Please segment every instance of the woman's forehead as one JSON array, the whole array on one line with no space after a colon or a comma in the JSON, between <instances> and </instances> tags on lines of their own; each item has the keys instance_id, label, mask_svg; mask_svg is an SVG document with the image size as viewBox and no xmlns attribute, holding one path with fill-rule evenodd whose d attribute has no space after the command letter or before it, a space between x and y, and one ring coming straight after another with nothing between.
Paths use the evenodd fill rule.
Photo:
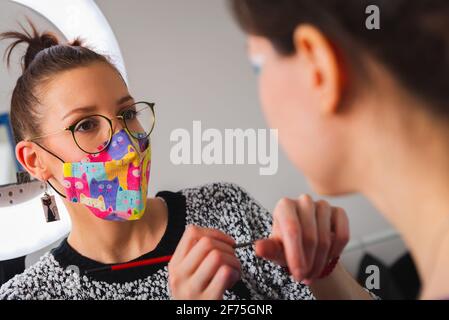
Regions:
<instances>
[{"instance_id":1,"label":"woman's forehead","mask_svg":"<svg viewBox=\"0 0 449 320\"><path fill-rule=\"evenodd\" d=\"M46 89L41 95L42 103L51 108L54 113L62 117L71 110L85 106L92 106L99 109L112 105L115 106L119 100L130 97L127 87L117 72L111 67L104 64L97 64L89 66L83 67L70 70L57 75Z\"/></svg>"}]
</instances>

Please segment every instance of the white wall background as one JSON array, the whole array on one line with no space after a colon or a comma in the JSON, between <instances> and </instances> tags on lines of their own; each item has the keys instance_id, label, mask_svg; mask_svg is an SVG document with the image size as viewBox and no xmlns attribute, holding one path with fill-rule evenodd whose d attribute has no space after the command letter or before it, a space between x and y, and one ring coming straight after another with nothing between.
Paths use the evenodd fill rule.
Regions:
<instances>
[{"instance_id":1,"label":"white wall background","mask_svg":"<svg viewBox=\"0 0 449 320\"><path fill-rule=\"evenodd\" d=\"M119 41L127 69L131 93L138 99L156 101L157 124L152 137L153 150L150 192L153 196L159 190L173 190L214 181L229 181L238 183L246 189L270 211L282 196L295 197L302 193L312 193L303 176L290 165L284 154L280 152L278 173L273 176L259 176L259 165L244 165L208 166L204 165L176 166L170 163L170 150L174 143L170 142L170 134L174 129L184 128L192 132L192 121L200 119L204 128L216 128L222 130L226 128L267 128L258 105L256 79L246 58L244 37L231 18L224 0L131 0L127 1L111 0L96 0L112 27ZM346 209L350 218L352 239L356 240L392 228L363 197L357 196L329 199L334 204ZM405 249L398 238L369 248L387 263L391 263ZM362 250L356 250L346 255L345 262L353 273ZM4 101L4 97L11 88L4 85L4 70L0 69L1 90L0 97ZM15 25L9 20L0 24L2 28L6 25L10 28ZM14 20L21 15L12 15Z\"/></svg>"}]
</instances>

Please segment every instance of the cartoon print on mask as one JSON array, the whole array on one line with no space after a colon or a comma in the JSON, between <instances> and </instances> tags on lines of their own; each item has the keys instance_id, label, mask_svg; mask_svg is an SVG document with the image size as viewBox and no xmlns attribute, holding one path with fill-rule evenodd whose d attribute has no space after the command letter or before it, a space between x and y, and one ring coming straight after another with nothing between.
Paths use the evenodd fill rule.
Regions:
<instances>
[{"instance_id":1,"label":"cartoon print on mask","mask_svg":"<svg viewBox=\"0 0 449 320\"><path fill-rule=\"evenodd\" d=\"M81 178L73 177L68 177L64 178L63 185L67 192L66 193L67 198L72 202L79 202L79 198L81 194L83 194L88 197L90 197L90 192L87 178L86 174L83 174Z\"/></svg>"},{"instance_id":2,"label":"cartoon print on mask","mask_svg":"<svg viewBox=\"0 0 449 320\"><path fill-rule=\"evenodd\" d=\"M128 218L133 216L138 215L143 208L143 202L140 196L140 192L131 190L124 190L119 186L117 197L117 211L122 212L126 212L126 215Z\"/></svg>"},{"instance_id":3,"label":"cartoon print on mask","mask_svg":"<svg viewBox=\"0 0 449 320\"><path fill-rule=\"evenodd\" d=\"M91 207L98 209L102 211L106 211L106 208L103 196L100 195L98 198L94 198L88 197L83 194L81 194L80 199L80 203L84 204Z\"/></svg>"},{"instance_id":4,"label":"cartoon print on mask","mask_svg":"<svg viewBox=\"0 0 449 320\"><path fill-rule=\"evenodd\" d=\"M132 163L130 163L129 166L127 176L127 182L128 190L139 190L140 186L141 178L141 168L137 167Z\"/></svg>"},{"instance_id":5,"label":"cartoon print on mask","mask_svg":"<svg viewBox=\"0 0 449 320\"><path fill-rule=\"evenodd\" d=\"M127 184L128 178L128 170L126 171L121 169L119 170L116 168L125 168L131 164L136 167L140 166L139 165L139 158L133 146L129 145L127 149L128 151L123 157L122 159L118 160L112 160L104 163L105 169L106 170L108 179L111 180L115 177L118 177L119 183L121 187L125 190L129 188Z\"/></svg>"},{"instance_id":6,"label":"cartoon print on mask","mask_svg":"<svg viewBox=\"0 0 449 320\"><path fill-rule=\"evenodd\" d=\"M147 159L148 160L145 166L146 170L145 171L145 179L148 179L150 175L150 173L151 161Z\"/></svg>"},{"instance_id":7,"label":"cartoon print on mask","mask_svg":"<svg viewBox=\"0 0 449 320\"><path fill-rule=\"evenodd\" d=\"M139 139L138 141L139 147L141 152L145 151L149 147L149 143L150 143L149 139Z\"/></svg>"},{"instance_id":8,"label":"cartoon print on mask","mask_svg":"<svg viewBox=\"0 0 449 320\"><path fill-rule=\"evenodd\" d=\"M151 160L150 162L149 157L146 157L143 162L143 168L146 168L143 170L141 170L141 174L143 174L142 179L146 181L148 181L150 172ZM142 189L142 193L146 195L147 193L147 184L146 186L145 184L144 189Z\"/></svg>"},{"instance_id":9,"label":"cartoon print on mask","mask_svg":"<svg viewBox=\"0 0 449 320\"><path fill-rule=\"evenodd\" d=\"M112 160L112 159L109 153L101 153L97 154L88 154L85 159L85 162L104 162Z\"/></svg>"},{"instance_id":10,"label":"cartoon print on mask","mask_svg":"<svg viewBox=\"0 0 449 320\"><path fill-rule=\"evenodd\" d=\"M116 210L116 198L119 185L118 177L115 177L112 181L108 180L97 181L94 177L91 181L90 186L91 198L98 198L101 194L104 199L106 208L112 208L112 210Z\"/></svg>"},{"instance_id":11,"label":"cartoon print on mask","mask_svg":"<svg viewBox=\"0 0 449 320\"><path fill-rule=\"evenodd\" d=\"M125 157L125 155L130 152L129 151L128 149L130 140L125 130L120 130L122 131L118 132L108 148L108 152L110 156L113 160L120 160Z\"/></svg>"},{"instance_id":12,"label":"cartoon print on mask","mask_svg":"<svg viewBox=\"0 0 449 320\"><path fill-rule=\"evenodd\" d=\"M81 162L67 163L63 164L64 180L64 186L68 200L86 205L94 215L105 220L118 221L136 220L141 218L145 211L151 160L151 148L148 138L136 141L123 129L112 136L111 142L108 147L96 156L87 156ZM146 147L146 149L136 153L136 148Z\"/></svg>"},{"instance_id":13,"label":"cartoon print on mask","mask_svg":"<svg viewBox=\"0 0 449 320\"><path fill-rule=\"evenodd\" d=\"M106 175L105 168L104 164L100 162L81 162L79 163L72 163L71 168L71 173L70 175L74 177L80 177L84 174L88 175L87 176L88 181L89 181L94 178L98 180L103 178Z\"/></svg>"}]
</instances>

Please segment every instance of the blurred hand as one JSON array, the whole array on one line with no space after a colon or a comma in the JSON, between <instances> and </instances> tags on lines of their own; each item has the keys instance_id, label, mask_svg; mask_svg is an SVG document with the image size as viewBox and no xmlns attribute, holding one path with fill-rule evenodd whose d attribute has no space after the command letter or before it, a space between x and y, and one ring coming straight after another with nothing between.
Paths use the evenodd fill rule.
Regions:
<instances>
[{"instance_id":1,"label":"blurred hand","mask_svg":"<svg viewBox=\"0 0 449 320\"><path fill-rule=\"evenodd\" d=\"M223 298L224 291L230 288L240 279L241 273L241 268L240 263L235 254L234 246L235 242L231 237L217 230L201 228L196 226L190 225L186 229L168 266L169 278L169 283L171 294L174 299L186 299L217 300Z\"/></svg>"},{"instance_id":2,"label":"blurred hand","mask_svg":"<svg viewBox=\"0 0 449 320\"><path fill-rule=\"evenodd\" d=\"M273 224L272 233L268 239L260 240L255 243L256 255L272 261L287 268L297 282L301 281L308 285L318 278L330 261L340 255L349 241L349 224L347 216L343 209L331 206L324 200L314 202L310 196L304 195L295 200L286 198L279 201L273 213Z\"/></svg>"}]
</instances>

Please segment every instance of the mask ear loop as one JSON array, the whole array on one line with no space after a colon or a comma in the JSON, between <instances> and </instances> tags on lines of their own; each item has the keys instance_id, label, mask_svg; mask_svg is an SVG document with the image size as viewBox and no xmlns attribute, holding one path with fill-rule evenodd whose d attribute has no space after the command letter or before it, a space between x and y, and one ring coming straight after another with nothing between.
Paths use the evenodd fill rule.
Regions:
<instances>
[{"instance_id":1,"label":"mask ear loop","mask_svg":"<svg viewBox=\"0 0 449 320\"><path fill-rule=\"evenodd\" d=\"M38 142L32 141L34 143L40 147L44 150L46 151L55 157L62 162L65 163L65 161L55 154L46 148L44 147L40 144Z\"/></svg>"},{"instance_id":2,"label":"mask ear loop","mask_svg":"<svg viewBox=\"0 0 449 320\"><path fill-rule=\"evenodd\" d=\"M65 163L65 161L55 154L46 148L41 145L40 143L33 141L33 142L47 152L55 157L63 163ZM51 184L49 180L47 180L46 183L48 183L55 192L59 195L64 198L68 198L60 192ZM46 189L47 191L47 184L45 184Z\"/></svg>"},{"instance_id":3,"label":"mask ear loop","mask_svg":"<svg viewBox=\"0 0 449 320\"><path fill-rule=\"evenodd\" d=\"M51 181L47 181L47 182L55 192L59 195L64 198L68 198L67 197L57 190L50 182Z\"/></svg>"}]
</instances>

